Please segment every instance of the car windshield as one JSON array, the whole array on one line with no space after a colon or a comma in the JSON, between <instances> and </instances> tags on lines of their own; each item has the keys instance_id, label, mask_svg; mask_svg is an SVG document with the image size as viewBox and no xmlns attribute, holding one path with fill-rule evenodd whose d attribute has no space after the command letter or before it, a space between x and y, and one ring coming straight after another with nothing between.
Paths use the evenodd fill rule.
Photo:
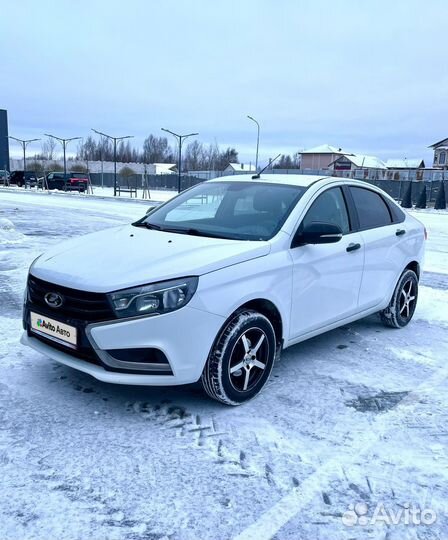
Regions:
<instances>
[{"instance_id":1,"label":"car windshield","mask_svg":"<svg viewBox=\"0 0 448 540\"><path fill-rule=\"evenodd\" d=\"M230 182L204 182L184 192L159 208L152 211L149 215L134 225L166 231L194 235L243 240L268 240L278 232L293 208L304 192L305 187L252 181Z\"/></svg>"}]
</instances>

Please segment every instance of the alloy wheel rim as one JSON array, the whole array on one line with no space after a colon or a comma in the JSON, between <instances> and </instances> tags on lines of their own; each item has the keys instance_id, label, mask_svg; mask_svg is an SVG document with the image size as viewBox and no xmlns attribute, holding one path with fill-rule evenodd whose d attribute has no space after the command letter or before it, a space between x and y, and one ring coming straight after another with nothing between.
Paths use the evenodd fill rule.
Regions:
<instances>
[{"instance_id":1,"label":"alloy wheel rim","mask_svg":"<svg viewBox=\"0 0 448 540\"><path fill-rule=\"evenodd\" d=\"M415 308L416 300L417 296L416 291L416 286L412 279L408 279L402 287L400 294L399 303L399 312L401 317L406 320L411 317Z\"/></svg>"},{"instance_id":2,"label":"alloy wheel rim","mask_svg":"<svg viewBox=\"0 0 448 540\"><path fill-rule=\"evenodd\" d=\"M259 382L266 370L269 358L269 342L266 334L261 328L253 327L243 332L236 342L232 350L229 365L229 377L232 387L239 392L246 392L252 390Z\"/></svg>"}]
</instances>

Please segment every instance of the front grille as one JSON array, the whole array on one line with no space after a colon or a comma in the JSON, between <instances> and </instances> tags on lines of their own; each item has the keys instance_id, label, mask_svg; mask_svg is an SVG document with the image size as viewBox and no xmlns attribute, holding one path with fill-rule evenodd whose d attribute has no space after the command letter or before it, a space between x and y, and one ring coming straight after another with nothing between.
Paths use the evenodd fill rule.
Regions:
<instances>
[{"instance_id":1,"label":"front grille","mask_svg":"<svg viewBox=\"0 0 448 540\"><path fill-rule=\"evenodd\" d=\"M97 322L114 319L116 318L105 294L88 292L69 288L57 285L41 280L30 275L28 278L28 298L31 304L37 307L45 308L46 312L52 313L55 318L62 317L65 319L75 319L90 322ZM63 304L57 308L51 308L45 301L45 295L50 292L57 293L63 297Z\"/></svg>"}]
</instances>

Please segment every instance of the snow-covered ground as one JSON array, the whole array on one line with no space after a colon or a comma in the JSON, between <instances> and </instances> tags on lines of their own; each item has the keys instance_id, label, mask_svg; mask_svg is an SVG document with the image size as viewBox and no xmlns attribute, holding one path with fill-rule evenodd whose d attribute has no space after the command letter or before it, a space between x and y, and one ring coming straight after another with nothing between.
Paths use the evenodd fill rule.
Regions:
<instances>
[{"instance_id":1,"label":"snow-covered ground","mask_svg":"<svg viewBox=\"0 0 448 540\"><path fill-rule=\"evenodd\" d=\"M426 270L421 283L419 303L413 322L403 330L385 329L374 316L287 349L274 369L271 380L258 399L238 408L228 408L207 399L196 385L182 388L145 388L108 385L53 362L19 344L22 295L29 263L43 250L66 238L132 221L144 214L150 202L54 194L32 194L17 190L0 190L0 538L5 540L158 539L233 539L321 540L385 538L392 540L448 538L448 461L448 212L422 211L417 214L428 228ZM433 524L409 525L409 505L437 513ZM393 512L400 524L383 523ZM383 519L370 525L375 508ZM354 507L362 517L351 527ZM432 521L432 514L426 513L426 522Z\"/></svg>"},{"instance_id":2,"label":"snow-covered ground","mask_svg":"<svg viewBox=\"0 0 448 540\"><path fill-rule=\"evenodd\" d=\"M80 193L77 191L70 191L50 190L44 192L36 187L24 189L16 186L0 187L0 197L2 193L9 194L29 195L33 196L44 195L60 197L85 198L89 199L93 197L102 198L112 198L119 201L131 199L130 194L124 192L118 197L114 198L114 187L103 187L93 185L90 193ZM143 193L142 189L138 189L137 197L132 196L133 201L144 200L152 202L164 202L175 196L178 193L174 190L163 190L149 189L149 200L146 193L145 199L143 199Z\"/></svg>"}]
</instances>

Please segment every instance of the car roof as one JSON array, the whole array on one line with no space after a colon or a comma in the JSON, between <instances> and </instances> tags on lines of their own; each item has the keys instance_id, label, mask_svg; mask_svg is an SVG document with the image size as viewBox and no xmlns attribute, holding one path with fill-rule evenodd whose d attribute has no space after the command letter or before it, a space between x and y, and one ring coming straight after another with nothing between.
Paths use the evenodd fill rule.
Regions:
<instances>
[{"instance_id":1,"label":"car roof","mask_svg":"<svg viewBox=\"0 0 448 540\"><path fill-rule=\"evenodd\" d=\"M296 186L303 187L307 187L316 182L322 180L333 178L329 176L292 174L260 174L260 178L255 179L258 182ZM219 177L208 181L213 182L229 181L234 182L251 181L253 175L249 174L243 174L241 175L235 175Z\"/></svg>"}]
</instances>

